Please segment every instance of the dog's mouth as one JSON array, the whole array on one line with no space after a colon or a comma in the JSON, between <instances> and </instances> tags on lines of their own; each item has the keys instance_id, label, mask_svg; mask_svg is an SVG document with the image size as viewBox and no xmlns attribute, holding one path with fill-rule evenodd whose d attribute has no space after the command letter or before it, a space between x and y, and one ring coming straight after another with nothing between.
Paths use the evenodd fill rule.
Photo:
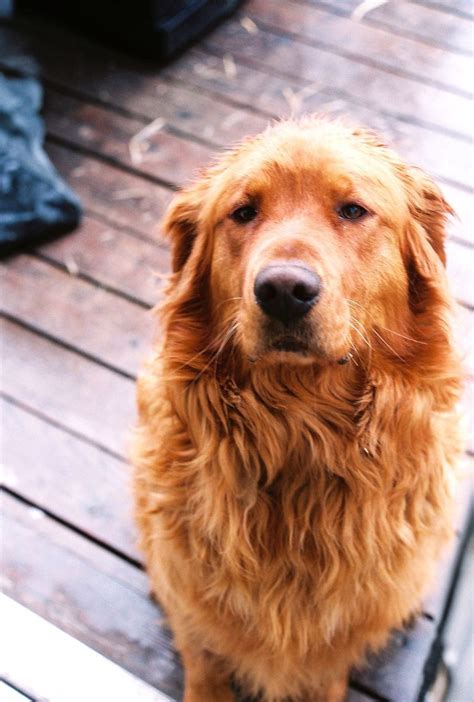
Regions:
<instances>
[{"instance_id":1,"label":"dog's mouth","mask_svg":"<svg viewBox=\"0 0 474 702\"><path fill-rule=\"evenodd\" d=\"M271 346L273 351L287 352L306 355L309 351L308 345L303 341L293 337L281 337L274 341L273 341Z\"/></svg>"}]
</instances>

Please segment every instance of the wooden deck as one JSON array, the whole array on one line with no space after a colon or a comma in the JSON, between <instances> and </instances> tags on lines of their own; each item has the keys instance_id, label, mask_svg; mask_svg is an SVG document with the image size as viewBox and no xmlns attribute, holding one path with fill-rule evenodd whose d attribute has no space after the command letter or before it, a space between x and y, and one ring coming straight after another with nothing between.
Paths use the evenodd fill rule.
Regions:
<instances>
[{"instance_id":1,"label":"wooden deck","mask_svg":"<svg viewBox=\"0 0 474 702\"><path fill-rule=\"evenodd\" d=\"M274 117L319 110L335 114L344 113L380 131L409 159L433 173L460 217L452 223L448 245L449 275L459 306L458 336L468 372L467 393L472 392L474 318L472 200L472 60L473 38L472 5L466 0L388 2L357 20L350 17L359 1L250 0L239 13L161 71L46 23L24 19L0 26L0 64L35 69L28 56L37 58L46 92L47 150L54 164L83 200L85 215L79 231L8 261L1 268L2 460L4 464L1 581L4 593L174 700L181 697L181 670L168 633L149 595L131 517L126 439L134 422L134 376L150 344L152 319L148 309L160 299L160 274L168 270L168 250L153 231L175 189L226 144L261 129ZM408 635L396 638L390 654L354 679L350 702L415 702L419 692L413 671L421 672L441 621L453 564L440 570L438 592L427 601L424 612ZM157 119L149 137L141 130ZM22 680L11 680L21 691Z\"/></svg>"}]
</instances>

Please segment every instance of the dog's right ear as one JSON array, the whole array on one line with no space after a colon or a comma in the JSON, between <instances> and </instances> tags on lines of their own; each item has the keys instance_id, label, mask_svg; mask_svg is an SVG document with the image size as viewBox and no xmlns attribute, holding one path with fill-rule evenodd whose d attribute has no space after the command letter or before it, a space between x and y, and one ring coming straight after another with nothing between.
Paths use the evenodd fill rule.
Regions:
<instances>
[{"instance_id":1,"label":"dog's right ear","mask_svg":"<svg viewBox=\"0 0 474 702\"><path fill-rule=\"evenodd\" d=\"M170 238L172 246L172 272L177 273L181 271L191 254L197 236L199 224L199 216L206 188L206 183L198 182L176 194L165 214L162 224L164 235Z\"/></svg>"}]
</instances>

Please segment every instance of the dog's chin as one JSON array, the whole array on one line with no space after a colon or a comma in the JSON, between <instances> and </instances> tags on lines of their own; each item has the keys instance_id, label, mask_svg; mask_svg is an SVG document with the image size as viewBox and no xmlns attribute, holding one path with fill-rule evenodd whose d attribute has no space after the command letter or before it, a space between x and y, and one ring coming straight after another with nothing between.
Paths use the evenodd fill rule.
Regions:
<instances>
[{"instance_id":1,"label":"dog's chin","mask_svg":"<svg viewBox=\"0 0 474 702\"><path fill-rule=\"evenodd\" d=\"M323 366L336 364L345 365L352 357L350 350L343 345L337 348L326 349L316 340L302 339L295 335L287 335L261 339L251 349L247 349L247 357L251 363L260 362L272 364L303 365L315 364Z\"/></svg>"},{"instance_id":2,"label":"dog's chin","mask_svg":"<svg viewBox=\"0 0 474 702\"><path fill-rule=\"evenodd\" d=\"M324 359L324 354L318 349L313 348L309 343L291 335L264 340L255 346L258 346L248 354L249 359L254 362L259 361L270 363L281 363L297 365L314 363L318 362L321 363Z\"/></svg>"}]
</instances>

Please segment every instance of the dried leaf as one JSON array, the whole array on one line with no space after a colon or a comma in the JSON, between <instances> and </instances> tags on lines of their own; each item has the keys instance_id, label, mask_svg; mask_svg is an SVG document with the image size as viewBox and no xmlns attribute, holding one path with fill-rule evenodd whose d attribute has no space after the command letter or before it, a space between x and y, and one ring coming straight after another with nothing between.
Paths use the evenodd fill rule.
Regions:
<instances>
[{"instance_id":1,"label":"dried leaf","mask_svg":"<svg viewBox=\"0 0 474 702\"><path fill-rule=\"evenodd\" d=\"M71 175L75 178L79 178L83 176L87 171L87 169L83 166L78 166L73 169Z\"/></svg>"},{"instance_id":2,"label":"dried leaf","mask_svg":"<svg viewBox=\"0 0 474 702\"><path fill-rule=\"evenodd\" d=\"M301 100L298 95L294 92L292 88L288 86L285 86L282 91L284 97L290 109L291 114L298 113L301 106Z\"/></svg>"},{"instance_id":3,"label":"dried leaf","mask_svg":"<svg viewBox=\"0 0 474 702\"><path fill-rule=\"evenodd\" d=\"M226 130L231 129L238 121L240 119L241 113L237 111L234 111L228 115L222 123L222 128Z\"/></svg>"},{"instance_id":4,"label":"dried leaf","mask_svg":"<svg viewBox=\"0 0 474 702\"><path fill-rule=\"evenodd\" d=\"M256 34L259 32L259 28L256 24L250 17L246 16L247 17L243 17L240 21L241 26L250 34Z\"/></svg>"},{"instance_id":5,"label":"dried leaf","mask_svg":"<svg viewBox=\"0 0 474 702\"><path fill-rule=\"evenodd\" d=\"M93 130L90 126L86 125L81 125L78 130L78 133L80 137L87 140L91 140L92 139L94 135L94 131Z\"/></svg>"},{"instance_id":6,"label":"dried leaf","mask_svg":"<svg viewBox=\"0 0 474 702\"><path fill-rule=\"evenodd\" d=\"M214 68L210 67L203 63L193 63L193 71L195 74L207 79L213 79L217 78L221 76L221 71Z\"/></svg>"},{"instance_id":7,"label":"dried leaf","mask_svg":"<svg viewBox=\"0 0 474 702\"><path fill-rule=\"evenodd\" d=\"M358 22L362 21L365 16L370 12L375 9L387 3L389 0L365 0L357 6L351 14L351 19Z\"/></svg>"},{"instance_id":8,"label":"dried leaf","mask_svg":"<svg viewBox=\"0 0 474 702\"><path fill-rule=\"evenodd\" d=\"M207 125L203 130L203 134L204 138L211 140L214 136L215 132L215 127L211 125Z\"/></svg>"},{"instance_id":9,"label":"dried leaf","mask_svg":"<svg viewBox=\"0 0 474 702\"><path fill-rule=\"evenodd\" d=\"M223 58L223 64L225 73L227 78L231 79L235 78L237 74L237 70L233 56L229 54L225 54Z\"/></svg>"},{"instance_id":10,"label":"dried leaf","mask_svg":"<svg viewBox=\"0 0 474 702\"><path fill-rule=\"evenodd\" d=\"M79 267L77 262L72 255L69 255L65 257L64 263L69 274L75 276L77 276L79 272Z\"/></svg>"},{"instance_id":11,"label":"dried leaf","mask_svg":"<svg viewBox=\"0 0 474 702\"><path fill-rule=\"evenodd\" d=\"M304 87L297 91L293 90L290 86L286 86L283 90L282 93L290 108L291 114L297 114L301 112L303 107L303 103L310 97L314 96L318 92L320 85L317 83L313 83Z\"/></svg>"},{"instance_id":12,"label":"dried leaf","mask_svg":"<svg viewBox=\"0 0 474 702\"><path fill-rule=\"evenodd\" d=\"M159 117L154 120L149 124L144 127L129 140L129 151L131 160L134 165L138 165L143 161L144 155L149 148L148 140L157 133L162 130L165 125L165 121Z\"/></svg>"},{"instance_id":13,"label":"dried leaf","mask_svg":"<svg viewBox=\"0 0 474 702\"><path fill-rule=\"evenodd\" d=\"M116 237L115 233L114 232L109 230L106 230L99 235L99 240L103 243L107 243L113 241Z\"/></svg>"},{"instance_id":14,"label":"dried leaf","mask_svg":"<svg viewBox=\"0 0 474 702\"><path fill-rule=\"evenodd\" d=\"M116 191L111 195L112 199L118 201L123 200L136 199L140 199L146 196L141 189L137 188L127 188Z\"/></svg>"}]
</instances>

